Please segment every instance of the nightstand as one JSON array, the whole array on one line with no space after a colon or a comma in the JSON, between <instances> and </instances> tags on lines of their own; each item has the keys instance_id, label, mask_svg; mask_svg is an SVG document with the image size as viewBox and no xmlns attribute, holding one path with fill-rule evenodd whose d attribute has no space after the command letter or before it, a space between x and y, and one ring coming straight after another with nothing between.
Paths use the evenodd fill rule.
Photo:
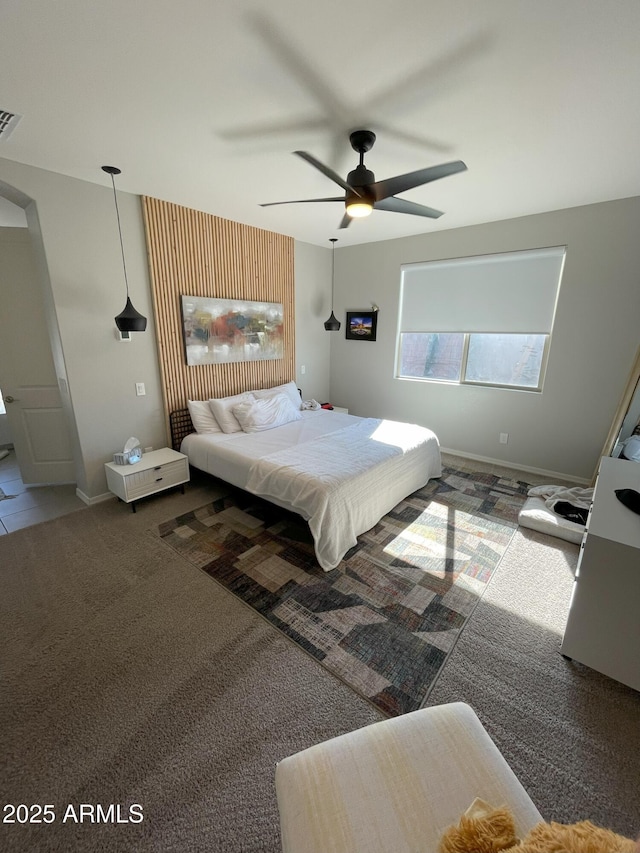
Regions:
<instances>
[{"instance_id":1,"label":"nightstand","mask_svg":"<svg viewBox=\"0 0 640 853\"><path fill-rule=\"evenodd\" d=\"M135 501L175 486L181 485L184 494L184 483L189 481L190 476L187 456L168 447L143 454L142 459L134 464L118 465L112 462L104 464L109 489L122 501L131 504L133 513L136 511Z\"/></svg>"}]
</instances>

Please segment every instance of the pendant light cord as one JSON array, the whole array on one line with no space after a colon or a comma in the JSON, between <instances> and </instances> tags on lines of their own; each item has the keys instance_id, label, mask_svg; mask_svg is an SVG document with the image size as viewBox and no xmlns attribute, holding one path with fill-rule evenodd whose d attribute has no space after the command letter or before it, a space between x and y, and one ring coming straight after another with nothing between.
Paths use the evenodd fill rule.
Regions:
<instances>
[{"instance_id":1,"label":"pendant light cord","mask_svg":"<svg viewBox=\"0 0 640 853\"><path fill-rule=\"evenodd\" d=\"M337 238L329 238L332 243L332 294L331 309L333 314L334 306L334 295L335 273L335 242L337 242Z\"/></svg>"},{"instance_id":2,"label":"pendant light cord","mask_svg":"<svg viewBox=\"0 0 640 853\"><path fill-rule=\"evenodd\" d=\"M114 174L112 172L111 175L117 219L119 236L122 258L127 297L129 299L129 293L128 282L125 259L123 244L122 234L116 190L115 185Z\"/></svg>"}]
</instances>

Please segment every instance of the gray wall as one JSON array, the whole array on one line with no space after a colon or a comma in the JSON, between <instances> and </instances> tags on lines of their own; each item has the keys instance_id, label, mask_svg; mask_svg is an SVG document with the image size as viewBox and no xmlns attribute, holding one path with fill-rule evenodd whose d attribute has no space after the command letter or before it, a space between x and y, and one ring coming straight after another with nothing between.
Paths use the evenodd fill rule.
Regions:
<instances>
[{"instance_id":1,"label":"gray wall","mask_svg":"<svg viewBox=\"0 0 640 853\"><path fill-rule=\"evenodd\" d=\"M25 211L13 203L1 196L0 197L0 227L10 227L27 228L27 221Z\"/></svg>"},{"instance_id":2,"label":"gray wall","mask_svg":"<svg viewBox=\"0 0 640 853\"><path fill-rule=\"evenodd\" d=\"M161 447L167 444L141 205L139 197L119 192L118 199L131 299L136 308L148 318L147 332L134 334L130 343L116 341L114 318L125 305L125 289L112 190L110 185L99 185L0 159L0 195L25 208L47 315L56 376L71 417L78 487L85 500L98 499L107 492L104 465L131 435L139 438L143 446ZM306 396L329 396L329 336L321 326L325 309L328 315L330 296L330 252L307 244L296 246L296 310L298 365L305 364L306 374L296 377ZM145 382L146 396L136 397L134 383Z\"/></svg>"},{"instance_id":3,"label":"gray wall","mask_svg":"<svg viewBox=\"0 0 640 853\"><path fill-rule=\"evenodd\" d=\"M416 422L434 429L443 447L472 456L585 479L592 476L626 382L640 339L640 197L510 220L336 250L336 314L343 322L345 310L379 308L377 342L345 341L343 330L331 339L331 401L361 416L379 416ZM537 393L394 379L394 368L401 264L557 245L568 246L543 392ZM500 432L509 433L508 445L499 444Z\"/></svg>"},{"instance_id":4,"label":"gray wall","mask_svg":"<svg viewBox=\"0 0 640 853\"><path fill-rule=\"evenodd\" d=\"M296 324L296 380L304 399L316 399L322 403L330 398L330 346L334 334L326 331L323 325L330 313L331 250L297 241L294 246ZM304 365L305 373L301 373Z\"/></svg>"}]
</instances>

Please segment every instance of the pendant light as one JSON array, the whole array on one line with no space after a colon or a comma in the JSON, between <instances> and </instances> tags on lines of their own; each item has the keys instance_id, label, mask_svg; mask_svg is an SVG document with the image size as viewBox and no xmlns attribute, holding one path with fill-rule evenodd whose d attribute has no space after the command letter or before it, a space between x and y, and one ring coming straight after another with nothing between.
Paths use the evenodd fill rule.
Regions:
<instances>
[{"instance_id":1,"label":"pendant light","mask_svg":"<svg viewBox=\"0 0 640 853\"><path fill-rule=\"evenodd\" d=\"M102 170L111 176L118 226L126 290L127 297L125 307L121 313L115 317L115 322L117 327L120 332L126 332L145 331L147 323L147 319L136 310L130 300L124 251L115 184L114 176L121 173L120 169L114 166L103 166Z\"/></svg>"},{"instance_id":2,"label":"pendant light","mask_svg":"<svg viewBox=\"0 0 640 853\"><path fill-rule=\"evenodd\" d=\"M340 329L341 325L335 316L333 310L334 285L335 269L335 242L337 242L337 238L330 238L330 242L332 243L332 289L331 312L329 319L323 324L326 331L337 331Z\"/></svg>"}]
</instances>

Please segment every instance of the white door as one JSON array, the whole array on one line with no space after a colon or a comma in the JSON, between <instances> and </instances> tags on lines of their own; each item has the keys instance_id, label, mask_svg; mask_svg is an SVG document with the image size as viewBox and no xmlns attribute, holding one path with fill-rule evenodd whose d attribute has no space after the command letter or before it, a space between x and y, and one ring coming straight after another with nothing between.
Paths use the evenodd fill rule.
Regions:
<instances>
[{"instance_id":1,"label":"white door","mask_svg":"<svg viewBox=\"0 0 640 853\"><path fill-rule=\"evenodd\" d=\"M44 302L33 260L30 238L26 228L0 228L0 381L12 438L23 482L27 484L76 482L70 435L61 400L45 315Z\"/></svg>"},{"instance_id":2,"label":"white door","mask_svg":"<svg viewBox=\"0 0 640 853\"><path fill-rule=\"evenodd\" d=\"M64 412L62 408L59 388L51 385L30 386L25 385L3 387L3 393L10 430L22 480L26 484L75 482L75 472L70 441Z\"/></svg>"}]
</instances>

